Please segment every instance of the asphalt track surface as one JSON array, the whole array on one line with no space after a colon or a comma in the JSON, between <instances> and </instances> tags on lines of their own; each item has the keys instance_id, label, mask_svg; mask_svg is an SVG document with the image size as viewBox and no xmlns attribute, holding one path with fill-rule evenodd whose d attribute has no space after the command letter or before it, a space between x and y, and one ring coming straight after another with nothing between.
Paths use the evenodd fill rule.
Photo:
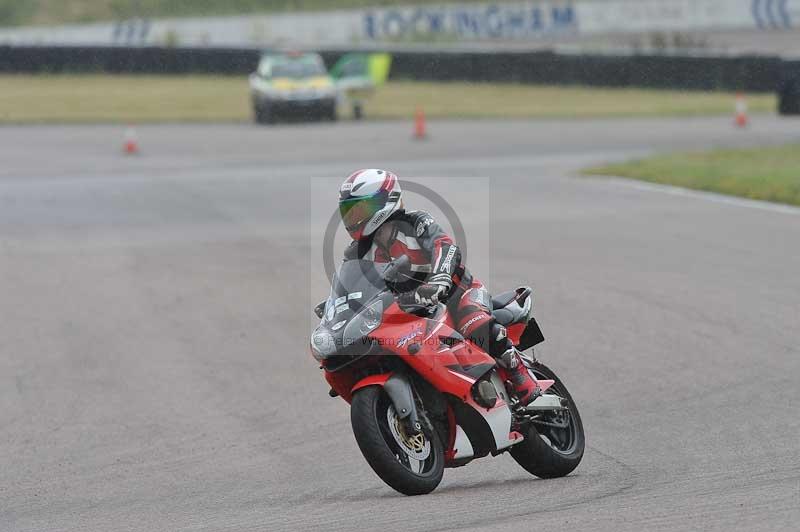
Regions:
<instances>
[{"instance_id":1,"label":"asphalt track surface","mask_svg":"<svg viewBox=\"0 0 800 532\"><path fill-rule=\"evenodd\" d=\"M800 141L800 122L758 117L747 131L734 130L728 118L512 122L432 122L428 142L410 141L410 123L287 125L149 126L138 129L143 155L127 158L120 154L121 129L113 126L0 127L0 530L164 531L191 530L615 530L795 530L800 516L800 210L718 200L716 196L675 194L625 181L577 177L576 169L590 163L664 150ZM464 219L489 210L493 229L491 275L482 275L496 291L527 281L536 289L535 310L548 339L538 355L560 373L580 405L589 441L583 464L571 475L554 481L532 478L505 455L446 471L442 485L430 496L408 498L391 491L368 469L351 434L347 404L331 397L307 349L312 304L326 293L319 252L310 245L332 211L309 213L309 196L333 205L336 190L311 185L311 175L342 177L354 168L382 165L408 176L487 176L493 178L492 195L477 198L468 185L442 191L457 204L476 204Z\"/></svg>"}]
</instances>

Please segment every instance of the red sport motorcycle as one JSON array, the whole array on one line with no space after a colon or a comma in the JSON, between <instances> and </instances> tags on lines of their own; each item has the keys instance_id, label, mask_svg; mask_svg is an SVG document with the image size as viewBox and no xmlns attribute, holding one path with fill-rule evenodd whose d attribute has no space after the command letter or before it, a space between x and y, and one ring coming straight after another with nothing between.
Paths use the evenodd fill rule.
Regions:
<instances>
[{"instance_id":1,"label":"red sport motorcycle","mask_svg":"<svg viewBox=\"0 0 800 532\"><path fill-rule=\"evenodd\" d=\"M334 279L329 298L314 309L321 321L312 334L311 350L331 388L330 397L340 396L351 405L351 424L357 442L368 464L387 485L408 496L432 492L442 480L444 467L461 467L475 458L508 452L525 470L543 479L565 476L577 467L584 453L585 437L579 412L565 385L553 371L526 353L522 360L538 384L534 400L524 407L516 401L504 370L480 347L457 332L445 304L430 308L406 303L399 289L407 279L408 257L402 257L386 265L356 259L344 262ZM545 339L531 315L531 288L523 287L492 297L493 313L497 321L507 327L508 335L521 352Z\"/></svg>"}]
</instances>

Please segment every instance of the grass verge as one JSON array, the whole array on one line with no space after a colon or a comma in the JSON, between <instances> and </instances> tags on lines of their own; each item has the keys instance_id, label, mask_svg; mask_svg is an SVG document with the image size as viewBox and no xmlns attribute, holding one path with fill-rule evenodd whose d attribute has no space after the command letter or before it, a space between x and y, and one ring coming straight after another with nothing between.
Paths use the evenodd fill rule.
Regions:
<instances>
[{"instance_id":1,"label":"grass verge","mask_svg":"<svg viewBox=\"0 0 800 532\"><path fill-rule=\"evenodd\" d=\"M239 121L250 120L251 114L247 80L243 77L189 76L25 75L0 75L0 123L143 122L185 121L190 122ZM417 107L423 107L428 117L467 118L571 118L637 116L675 116L733 114L733 94L632 89L609 89L490 83L443 83L398 81L389 83L378 91L366 106L367 117L391 119L409 119ZM750 109L755 112L772 111L776 107L774 94L758 94L749 96ZM343 110L343 116L348 117L349 110Z\"/></svg>"},{"instance_id":2,"label":"grass verge","mask_svg":"<svg viewBox=\"0 0 800 532\"><path fill-rule=\"evenodd\" d=\"M800 205L800 144L782 146L741 149L723 149L703 152L662 155L619 164L614 164L586 169L584 174L626 177L651 182L709 191L748 198L795 205Z\"/></svg>"},{"instance_id":3,"label":"grass verge","mask_svg":"<svg viewBox=\"0 0 800 532\"><path fill-rule=\"evenodd\" d=\"M249 93L246 79L208 76L118 76L96 75L0 75L0 123L45 123L102 122L219 121L244 120L249 117Z\"/></svg>"},{"instance_id":4,"label":"grass verge","mask_svg":"<svg viewBox=\"0 0 800 532\"><path fill-rule=\"evenodd\" d=\"M408 117L415 106L422 105L427 115L433 117L491 118L570 118L713 115L733 114L735 95L722 92L698 92L634 89L616 89L488 83L466 83L394 82L378 91L369 111L372 116L387 118ZM749 95L748 102L753 112L774 111L776 104L774 94Z\"/></svg>"}]
</instances>

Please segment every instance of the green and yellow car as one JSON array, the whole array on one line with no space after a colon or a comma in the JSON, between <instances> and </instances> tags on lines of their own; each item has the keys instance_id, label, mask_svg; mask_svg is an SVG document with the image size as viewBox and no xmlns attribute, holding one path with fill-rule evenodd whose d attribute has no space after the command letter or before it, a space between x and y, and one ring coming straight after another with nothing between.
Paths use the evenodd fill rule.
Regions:
<instances>
[{"instance_id":1,"label":"green and yellow car","mask_svg":"<svg viewBox=\"0 0 800 532\"><path fill-rule=\"evenodd\" d=\"M304 119L319 119L336 120L337 116L336 110L338 91L336 85L330 76L320 55L315 53L281 53L267 52L262 56L257 69L250 77L251 94L255 121L259 123L273 123L280 117L296 117Z\"/></svg>"}]
</instances>

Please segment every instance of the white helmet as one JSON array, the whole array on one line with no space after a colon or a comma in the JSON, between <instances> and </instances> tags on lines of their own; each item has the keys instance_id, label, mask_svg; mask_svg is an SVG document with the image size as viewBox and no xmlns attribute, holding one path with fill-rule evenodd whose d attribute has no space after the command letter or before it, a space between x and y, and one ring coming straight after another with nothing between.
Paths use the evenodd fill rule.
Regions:
<instances>
[{"instance_id":1,"label":"white helmet","mask_svg":"<svg viewBox=\"0 0 800 532\"><path fill-rule=\"evenodd\" d=\"M401 208L401 190L397 177L390 172L378 169L365 169L356 172L349 176L341 186L339 196L339 207L341 216L346 229L354 240L358 240L375 232L381 224L389 218L391 214Z\"/></svg>"}]
</instances>

